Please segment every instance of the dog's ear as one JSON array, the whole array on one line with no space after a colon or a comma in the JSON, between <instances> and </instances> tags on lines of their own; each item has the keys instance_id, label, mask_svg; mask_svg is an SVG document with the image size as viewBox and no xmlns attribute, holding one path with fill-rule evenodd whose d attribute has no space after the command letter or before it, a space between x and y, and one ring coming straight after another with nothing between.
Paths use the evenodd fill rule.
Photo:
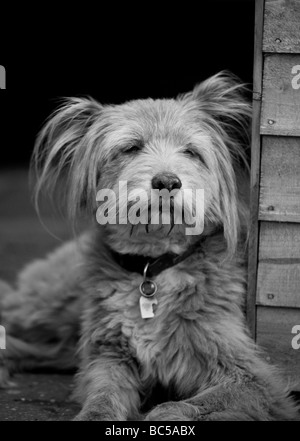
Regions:
<instances>
[{"instance_id":1,"label":"dog's ear","mask_svg":"<svg viewBox=\"0 0 300 441\"><path fill-rule=\"evenodd\" d=\"M213 151L216 159L216 178L219 183L219 191L218 200L215 206L215 214L224 227L224 233L228 246L229 254L233 254L236 248L239 232L240 216L237 193L236 174L242 164L248 166L246 151L250 144L249 134L252 111L247 95L247 90L238 78L227 72L220 72L195 87L193 91L179 98L194 110L199 111L199 123L211 139Z\"/></svg>"},{"instance_id":2,"label":"dog's ear","mask_svg":"<svg viewBox=\"0 0 300 441\"><path fill-rule=\"evenodd\" d=\"M222 137L225 133L224 141L228 142L228 147L233 150L232 153L236 155L236 141L245 141L247 144L249 140L249 132L252 113L252 109L249 100L249 91L239 79L228 71L222 71L197 85L192 92L180 96L180 99L189 102L193 102L201 113L204 120L208 122L215 129L222 130ZM242 154L239 150L238 155Z\"/></svg>"},{"instance_id":3,"label":"dog's ear","mask_svg":"<svg viewBox=\"0 0 300 441\"><path fill-rule=\"evenodd\" d=\"M99 161L99 154L103 125L103 106L91 99L72 98L65 101L63 105L51 116L40 133L37 139L32 159L32 168L36 178L35 201L38 207L38 200L41 189L46 190L48 195L52 195L57 189L71 218L75 216L81 208L90 203L87 195L92 194L96 191Z\"/></svg>"}]
</instances>

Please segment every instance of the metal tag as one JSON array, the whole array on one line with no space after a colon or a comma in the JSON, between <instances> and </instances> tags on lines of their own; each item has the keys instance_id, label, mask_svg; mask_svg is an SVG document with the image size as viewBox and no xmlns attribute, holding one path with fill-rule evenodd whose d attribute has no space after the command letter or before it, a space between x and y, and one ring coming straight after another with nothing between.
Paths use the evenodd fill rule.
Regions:
<instances>
[{"instance_id":1,"label":"metal tag","mask_svg":"<svg viewBox=\"0 0 300 441\"><path fill-rule=\"evenodd\" d=\"M140 299L140 307L141 315L143 319L148 318L154 318L153 306L158 303L157 299L154 297L157 291L157 286L155 282L147 278L147 272L149 265L149 261L144 268L143 277L143 281L140 285L139 289L142 296Z\"/></svg>"},{"instance_id":2,"label":"metal tag","mask_svg":"<svg viewBox=\"0 0 300 441\"><path fill-rule=\"evenodd\" d=\"M152 297L153 298L147 298L143 296L141 296L140 299L140 305L141 317L144 319L149 318L154 318L153 305L157 305L158 302L156 298Z\"/></svg>"}]
</instances>

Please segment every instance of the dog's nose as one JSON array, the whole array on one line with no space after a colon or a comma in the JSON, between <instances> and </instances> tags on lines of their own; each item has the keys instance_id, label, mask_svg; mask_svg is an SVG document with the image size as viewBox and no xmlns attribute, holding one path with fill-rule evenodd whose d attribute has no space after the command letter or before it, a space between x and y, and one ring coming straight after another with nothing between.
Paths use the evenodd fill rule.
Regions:
<instances>
[{"instance_id":1,"label":"dog's nose","mask_svg":"<svg viewBox=\"0 0 300 441\"><path fill-rule=\"evenodd\" d=\"M175 189L180 189L182 186L181 180L174 174L172 173L161 173L153 177L152 182L152 188L161 190L164 189L171 191Z\"/></svg>"}]
</instances>

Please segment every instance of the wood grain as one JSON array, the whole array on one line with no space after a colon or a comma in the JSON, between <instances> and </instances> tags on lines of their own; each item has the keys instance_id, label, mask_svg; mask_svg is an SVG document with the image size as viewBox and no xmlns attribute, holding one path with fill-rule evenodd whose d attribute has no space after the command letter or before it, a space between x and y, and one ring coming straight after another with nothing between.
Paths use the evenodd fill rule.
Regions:
<instances>
[{"instance_id":1,"label":"wood grain","mask_svg":"<svg viewBox=\"0 0 300 441\"><path fill-rule=\"evenodd\" d=\"M260 201L259 214L259 220L291 222L300 222L300 138L295 138L273 137L267 136L263 138L261 165Z\"/></svg>"},{"instance_id":2,"label":"wood grain","mask_svg":"<svg viewBox=\"0 0 300 441\"><path fill-rule=\"evenodd\" d=\"M300 224L292 224L268 222L262 222L260 230L260 242L257 289L257 304L267 306L290 307L296 307L300 308Z\"/></svg>"},{"instance_id":3,"label":"wood grain","mask_svg":"<svg viewBox=\"0 0 300 441\"><path fill-rule=\"evenodd\" d=\"M265 56L263 83L263 94L261 124L261 133L265 134L289 136L300 136L300 78L297 82L297 75L296 71L300 73L300 55L269 55ZM295 66L299 66L299 71L295 70Z\"/></svg>"},{"instance_id":4,"label":"wood grain","mask_svg":"<svg viewBox=\"0 0 300 441\"><path fill-rule=\"evenodd\" d=\"M266 0L265 5L264 29L263 50L265 52L292 53L300 53L300 0Z\"/></svg>"},{"instance_id":5,"label":"wood grain","mask_svg":"<svg viewBox=\"0 0 300 441\"><path fill-rule=\"evenodd\" d=\"M264 0L256 0L255 15L255 35L254 58L253 83L253 109L252 132L251 157L250 201L250 233L248 263L248 285L246 307L246 314L248 326L253 337L255 339L256 319L256 293L257 271L258 242L259 226L258 221L259 199L259 185L261 148L260 125L262 87L262 45Z\"/></svg>"},{"instance_id":6,"label":"wood grain","mask_svg":"<svg viewBox=\"0 0 300 441\"><path fill-rule=\"evenodd\" d=\"M300 309L280 308L273 308L261 306L257 308L257 341L260 346L266 350L266 357L267 361L277 365L283 369L283 373L287 380L295 384L293 390L300 390L300 349L296 350L292 348L292 340L295 336L292 332L293 327L300 324Z\"/></svg>"}]
</instances>

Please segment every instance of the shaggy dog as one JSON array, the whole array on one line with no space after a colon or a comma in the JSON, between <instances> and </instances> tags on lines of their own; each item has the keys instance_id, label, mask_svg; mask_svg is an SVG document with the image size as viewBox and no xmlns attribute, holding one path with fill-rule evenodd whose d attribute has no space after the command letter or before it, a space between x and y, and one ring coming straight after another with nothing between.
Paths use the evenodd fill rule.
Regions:
<instances>
[{"instance_id":1,"label":"shaggy dog","mask_svg":"<svg viewBox=\"0 0 300 441\"><path fill-rule=\"evenodd\" d=\"M94 219L93 226L76 241L68 243L44 260L33 263L20 275L17 290L5 289L2 299L2 323L7 328L7 348L1 369L2 386L9 381L5 365L9 368L52 367L64 370L80 364L77 382L76 395L83 407L76 420L115 420L144 419L149 421L248 420L289 420L297 418L297 410L275 369L264 362L247 330L243 311L246 287L247 198L243 195L242 184L245 180L244 150L251 112L241 84L229 74L221 73L196 86L192 92L174 99L156 100L138 100L115 106L103 106L91 99L72 99L55 113L39 135L33 160L38 174L37 197L42 188L59 193L73 220L83 213ZM157 225L151 222L151 213L147 223L109 223L100 226L96 221L96 212L102 204L96 201L99 189L111 189L119 197L119 184L127 181L128 190L137 195L149 195L152 189L173 191L171 225L163 224L161 216ZM186 234L187 222L175 223L177 199L185 189L204 189L204 222L202 234ZM196 199L192 197L185 208L190 218L195 212ZM144 204L140 214L149 213L150 206ZM114 208L108 204L104 212L109 213ZM159 204L160 215L164 210Z\"/></svg>"}]
</instances>

